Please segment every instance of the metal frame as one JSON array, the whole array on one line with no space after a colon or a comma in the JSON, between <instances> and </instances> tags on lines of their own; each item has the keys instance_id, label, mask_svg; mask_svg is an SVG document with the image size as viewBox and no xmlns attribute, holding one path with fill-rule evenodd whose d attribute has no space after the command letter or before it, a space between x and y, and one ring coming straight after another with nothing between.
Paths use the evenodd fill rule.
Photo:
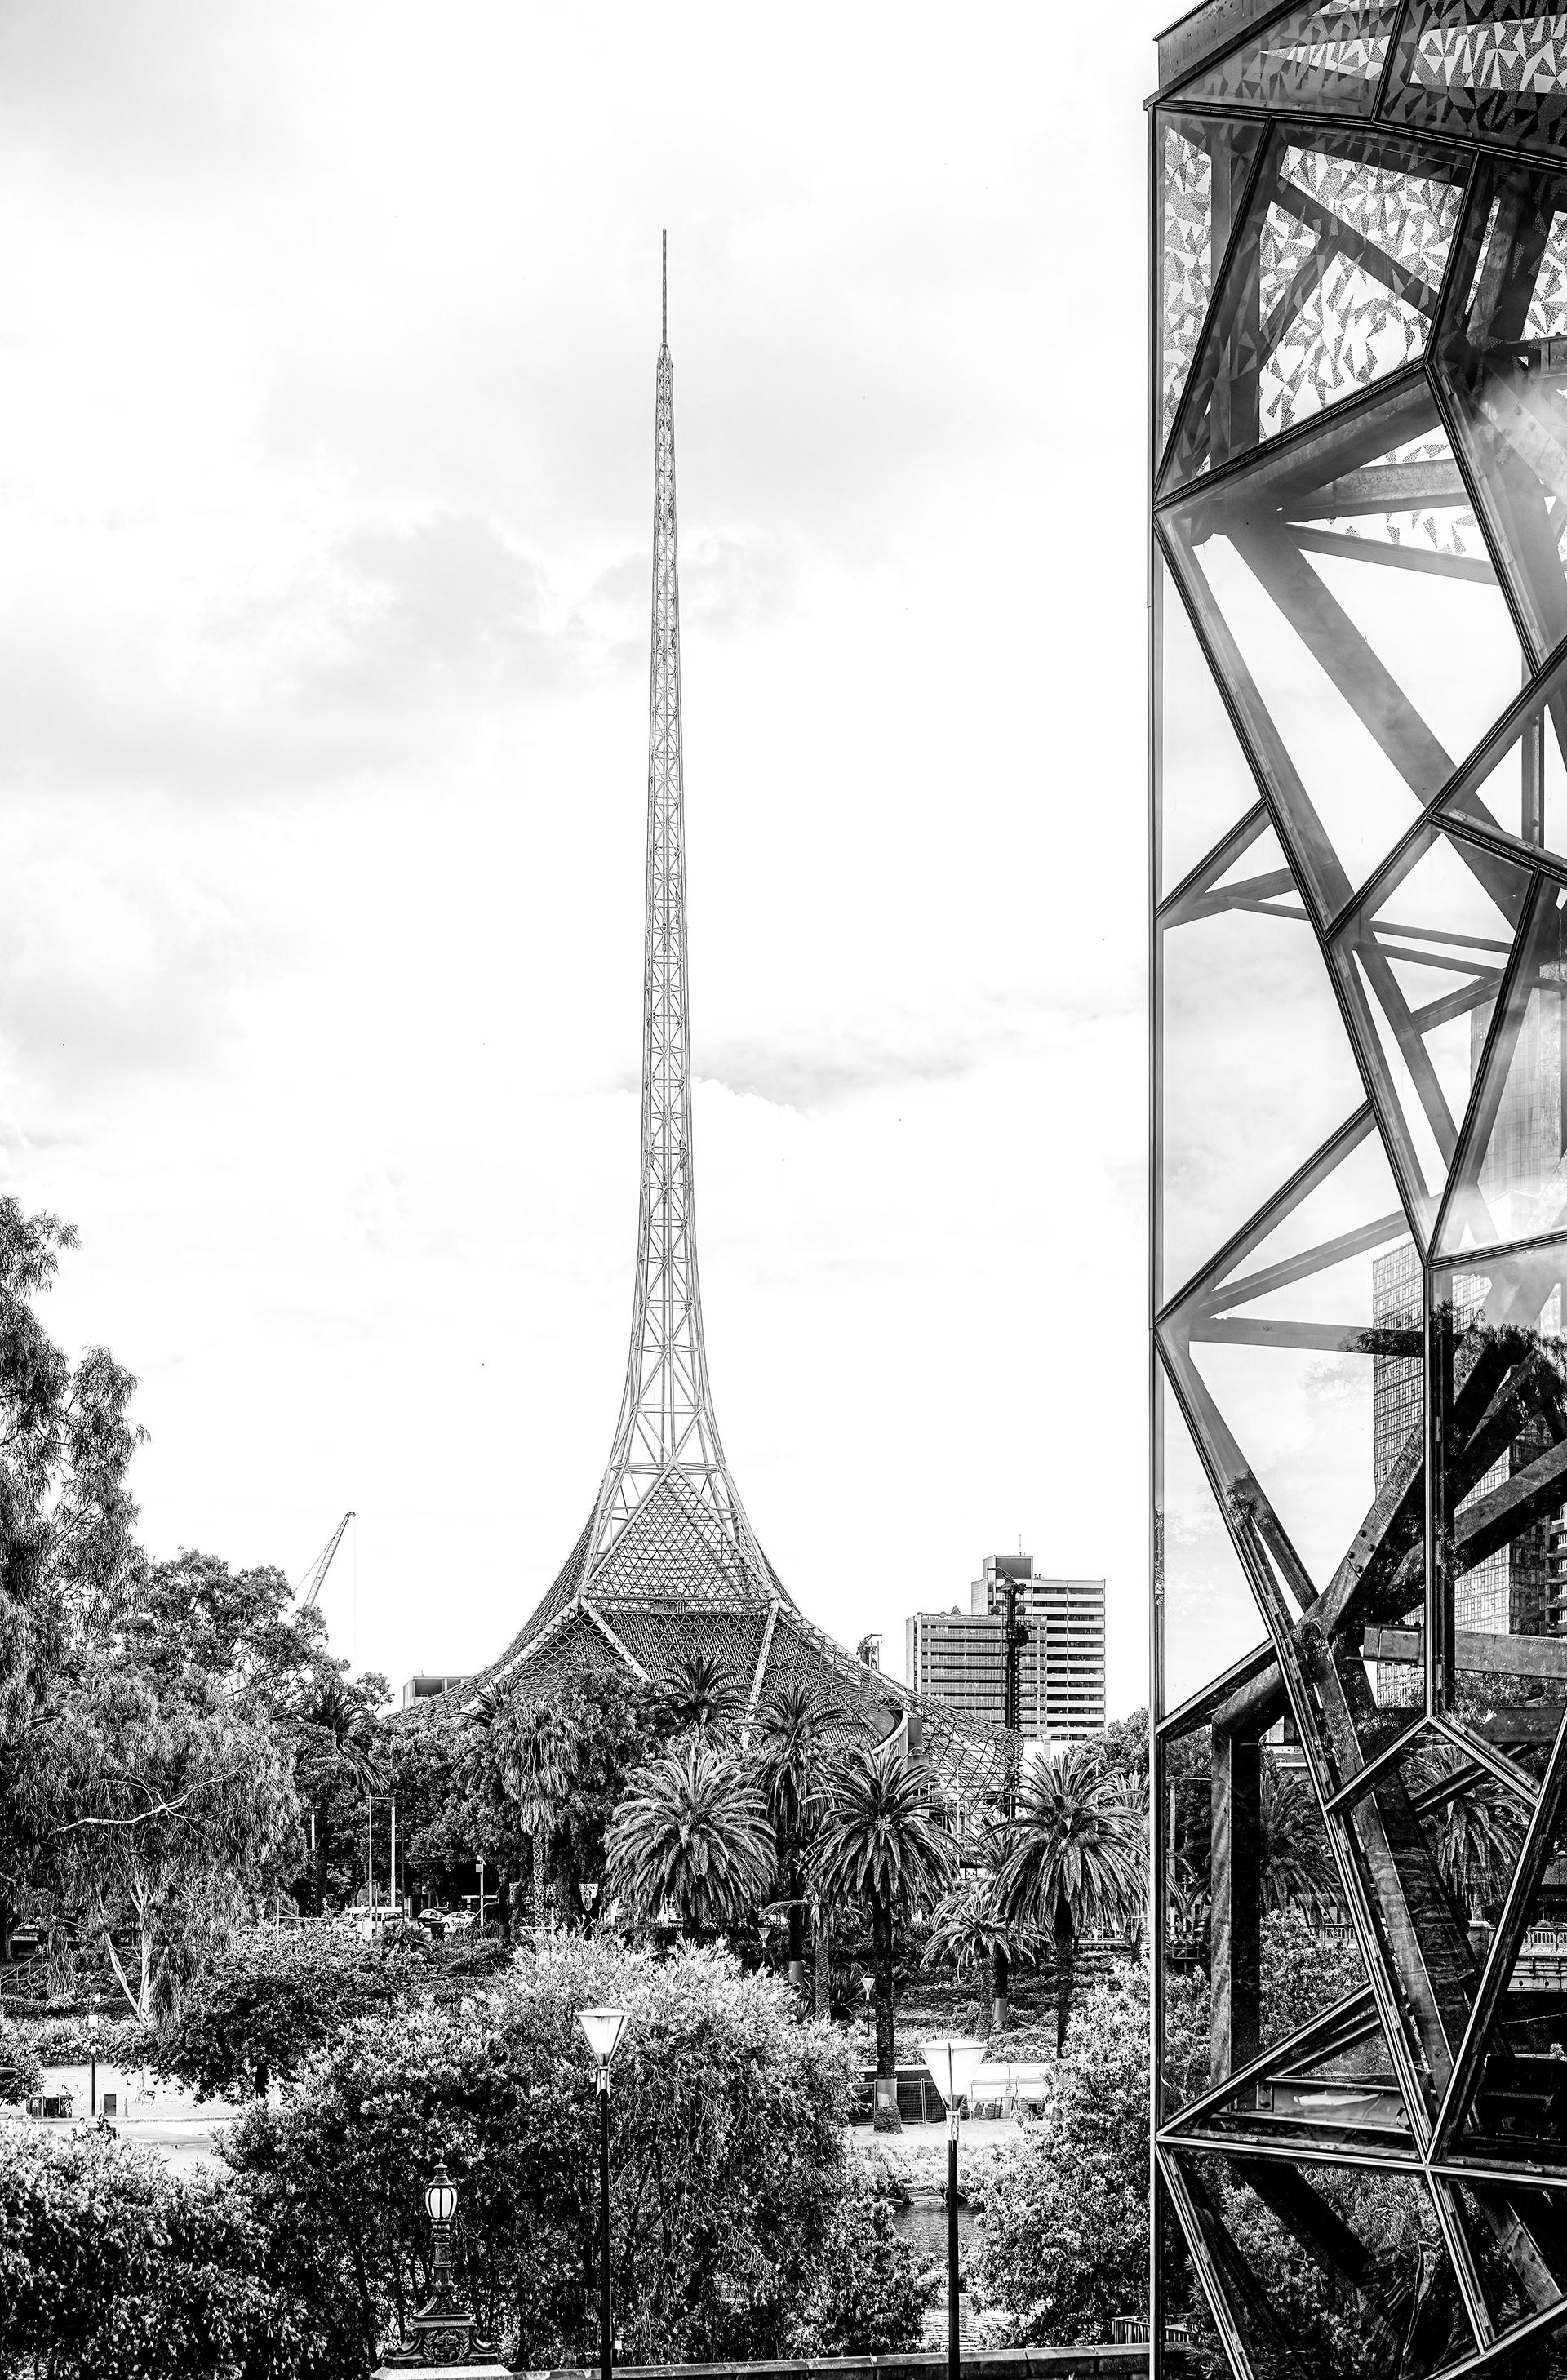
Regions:
<instances>
[{"instance_id":1,"label":"metal frame","mask_svg":"<svg viewBox=\"0 0 1567 2380\"><path fill-rule=\"evenodd\" d=\"M1165 2249L1177 2239L1237 2380L1303 2367L1242 2244L1234 2213L1247 2191L1411 2379L1483 2369L1567 2325L1567 2088L1556 2094L1540 2042L1549 2034L1567 2069L1567 1989L1524 1992L1519 1960L1567 1818L1567 1660L1516 1583L1546 1531L1567 1524L1567 77L1546 7L1474 0L1330 0L1269 10L1209 0L1168 44L1183 69L1149 103L1150 1421L1152 2007L1150 2329L1157 2369L1172 2301ZM1316 950L1319 1029L1353 1060L1363 1099L1313 1147L1281 1157L1279 1186L1169 1276L1164 1198L1177 1195L1165 1039L1173 940L1254 919ZM1271 2046L1258 2035L1259 1740L1282 1718L1293 1729L1364 1984ZM1332 1556L1295 1543L1268 1455L1269 1364L1358 1365L1388 1432L1364 1515ZM1209 2088L1176 2106L1164 2063L1173 1827L1166 1787L1177 1746L1209 1741L1212 2015ZM1360 621L1391 617L1364 594L1369 584L1464 587L1517 652L1517 673L1452 744ZM1165 606L1178 601L1257 795L1165 887ZM1191 1441L1259 1642L1212 1647L1213 1676L1167 1709L1165 1681L1179 1618L1162 1424L1166 1399ZM1376 2174L1418 2193L1427 2252L1394 2339L1391 2277L1357 2236L1339 2181ZM1512 1864L1490 1926L1461 1905L1439 1854L1439 1821L1462 1802L1488 1812ZM1288 645L1341 707L1363 771L1324 788L1306 712L1255 673ZM1493 1680L1463 1597L1500 1564L1508 1595L1505 1673L1522 1682L1550 1740ZM1321 2044L1386 2057L1360 2111L1306 2070ZM1342 1287L1376 1261L1408 1272L1408 1305L1349 1311ZM1379 1204L1350 1196L1356 1156L1391 1182ZM1161 306L1173 277L1181 376L1164 424L1172 356ZM1389 1673L1414 1679L1413 1704L1378 1702ZM1169 248L1165 224L1202 227L1208 247Z\"/></svg>"}]
</instances>

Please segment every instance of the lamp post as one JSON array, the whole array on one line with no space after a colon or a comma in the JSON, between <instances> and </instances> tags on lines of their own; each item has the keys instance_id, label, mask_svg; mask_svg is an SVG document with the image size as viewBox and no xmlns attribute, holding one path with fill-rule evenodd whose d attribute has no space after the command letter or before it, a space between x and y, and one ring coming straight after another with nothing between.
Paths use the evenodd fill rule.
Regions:
<instances>
[{"instance_id":1,"label":"lamp post","mask_svg":"<svg viewBox=\"0 0 1567 2380\"><path fill-rule=\"evenodd\" d=\"M590 1925L601 1888L598 1879L586 1879L579 1884L579 1893L586 1918Z\"/></svg>"},{"instance_id":2,"label":"lamp post","mask_svg":"<svg viewBox=\"0 0 1567 2380\"><path fill-rule=\"evenodd\" d=\"M485 1876L486 1860L481 1852L477 1858L477 1865L479 1890L479 1932L482 1936L485 1921Z\"/></svg>"},{"instance_id":3,"label":"lamp post","mask_svg":"<svg viewBox=\"0 0 1567 2380\"><path fill-rule=\"evenodd\" d=\"M868 2044L868 2051L872 2050L871 2017L871 2007L876 1986L874 1976L868 1974L861 1978L861 1987L863 1996Z\"/></svg>"},{"instance_id":4,"label":"lamp post","mask_svg":"<svg viewBox=\"0 0 1567 2380\"><path fill-rule=\"evenodd\" d=\"M985 2054L986 2044L964 2038L944 2038L921 2044L921 2057L948 2109L948 2380L960 2380L959 2318L958 2177L957 2165L959 2103L966 2099Z\"/></svg>"},{"instance_id":5,"label":"lamp post","mask_svg":"<svg viewBox=\"0 0 1567 2380\"><path fill-rule=\"evenodd\" d=\"M411 2316L412 2341L384 2351L382 2362L391 2369L457 2364L495 2352L492 2343L477 2336L476 2317L453 2283L449 2235L458 2195L442 2158L425 2190L423 2202L432 2230L432 2286L430 2300Z\"/></svg>"},{"instance_id":6,"label":"lamp post","mask_svg":"<svg viewBox=\"0 0 1567 2380\"><path fill-rule=\"evenodd\" d=\"M597 2089L600 2126L601 2237L600 2247L601 2343L601 2380L613 2380L613 2358L610 2178L610 2114L609 2085L610 2065L628 2018L626 2010L609 2008L589 2008L577 2010L579 2025L597 2061Z\"/></svg>"},{"instance_id":7,"label":"lamp post","mask_svg":"<svg viewBox=\"0 0 1567 2380\"><path fill-rule=\"evenodd\" d=\"M91 2074L90 2094L90 2116L96 2119L96 2045L101 2021L97 2001L87 2016L86 2025L90 2042Z\"/></svg>"}]
</instances>

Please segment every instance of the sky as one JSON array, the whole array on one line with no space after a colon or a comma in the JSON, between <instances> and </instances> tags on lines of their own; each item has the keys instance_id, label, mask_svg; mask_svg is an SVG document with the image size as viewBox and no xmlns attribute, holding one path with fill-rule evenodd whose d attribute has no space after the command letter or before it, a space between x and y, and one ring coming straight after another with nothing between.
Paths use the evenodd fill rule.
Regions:
<instances>
[{"instance_id":1,"label":"sky","mask_svg":"<svg viewBox=\"0 0 1567 2380\"><path fill-rule=\"evenodd\" d=\"M8 3L0 41L0 1190L79 1228L44 1318L71 1354L105 1342L137 1375L143 1536L302 1574L347 1507L358 1514L321 1598L336 1652L387 1677L477 1668L499 1650L561 1566L589 1511L617 1416L635 1254L650 558L660 230L668 227L680 532L697 1176L708 1354L727 1456L760 1540L799 1604L847 1644L874 1629L901 1673L905 1615L962 1601L985 1553L1026 1548L1047 1572L1107 1577L1110 1708L1140 1705L1146 1678L1146 118L1159 8L941 10L455 6Z\"/></svg>"}]
</instances>

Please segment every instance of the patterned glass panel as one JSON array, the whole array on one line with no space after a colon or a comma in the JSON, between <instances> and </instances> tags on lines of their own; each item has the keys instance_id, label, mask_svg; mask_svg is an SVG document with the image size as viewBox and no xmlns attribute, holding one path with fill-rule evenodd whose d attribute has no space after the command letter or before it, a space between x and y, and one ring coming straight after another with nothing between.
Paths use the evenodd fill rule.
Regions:
<instances>
[{"instance_id":1,"label":"patterned glass panel","mask_svg":"<svg viewBox=\"0 0 1567 2380\"><path fill-rule=\"evenodd\" d=\"M1194 377L1190 404L1177 435L1163 485L1179 485L1422 358L1435 322L1438 294L1457 225L1464 163L1403 141L1367 138L1351 145L1328 133L1312 141L1281 132L1272 134Z\"/></svg>"},{"instance_id":2,"label":"patterned glass panel","mask_svg":"<svg viewBox=\"0 0 1567 2380\"><path fill-rule=\"evenodd\" d=\"M1326 5L1295 9L1208 68L1184 91L1182 97L1282 109L1321 107L1338 113L1371 113L1397 14L1396 0L1328 0Z\"/></svg>"},{"instance_id":3,"label":"patterned glass panel","mask_svg":"<svg viewBox=\"0 0 1567 2380\"><path fill-rule=\"evenodd\" d=\"M1567 13L1557 7L1526 6L1524 0L1415 0L1399 43L1383 114L1392 120L1415 128L1507 143L1560 147L1567 137Z\"/></svg>"},{"instance_id":4,"label":"patterned glass panel","mask_svg":"<svg viewBox=\"0 0 1567 2380\"><path fill-rule=\"evenodd\" d=\"M1254 124L1216 122L1210 119L1166 116L1160 119L1160 287L1162 347L1160 446L1167 437L1211 297L1214 273L1224 252L1243 200L1246 180L1261 140L1261 128Z\"/></svg>"}]
</instances>

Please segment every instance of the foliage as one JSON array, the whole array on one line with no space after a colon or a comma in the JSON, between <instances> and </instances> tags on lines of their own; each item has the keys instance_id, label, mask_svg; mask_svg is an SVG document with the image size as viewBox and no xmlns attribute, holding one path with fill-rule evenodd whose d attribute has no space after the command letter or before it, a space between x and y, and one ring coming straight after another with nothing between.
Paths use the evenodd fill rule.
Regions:
<instances>
[{"instance_id":1,"label":"foliage","mask_svg":"<svg viewBox=\"0 0 1567 2380\"><path fill-rule=\"evenodd\" d=\"M785 1887L788 1911L788 1946L791 1969L796 1971L804 1957L807 1897L806 1860L827 1810L837 1754L833 1730L845 1718L842 1708L825 1700L808 1681L787 1678L763 1699L758 1711L754 1740L759 1780L773 1831L778 1872Z\"/></svg>"},{"instance_id":2,"label":"foliage","mask_svg":"<svg viewBox=\"0 0 1567 2380\"><path fill-rule=\"evenodd\" d=\"M843 2193L835 2204L816 2281L790 2332L787 2351L793 2357L882 2354L917 2348L920 2338L920 2302L916 2255L895 2229L893 2213L905 2195L873 2170L850 2170Z\"/></svg>"},{"instance_id":3,"label":"foliage","mask_svg":"<svg viewBox=\"0 0 1567 2380\"><path fill-rule=\"evenodd\" d=\"M201 2099L263 2094L272 2079L287 2080L348 2021L395 2006L410 1985L410 1965L340 1927L312 1926L282 1932L261 1926L238 1934L211 1959L183 1998L176 2021L165 2034L155 2058L157 2070L184 2082Z\"/></svg>"},{"instance_id":4,"label":"foliage","mask_svg":"<svg viewBox=\"0 0 1567 2380\"><path fill-rule=\"evenodd\" d=\"M123 2071L135 2071L152 2063L155 2051L155 2035L129 2016L103 2015L95 2036L89 2033L85 2012L78 2011L27 2022L21 2027L42 2066L87 2065L95 2043L98 2059Z\"/></svg>"},{"instance_id":5,"label":"foliage","mask_svg":"<svg viewBox=\"0 0 1567 2380\"><path fill-rule=\"evenodd\" d=\"M736 1923L764 1898L773 1874L774 1851L760 1792L737 1758L695 1735L635 1774L606 1838L606 1888L635 1915L654 1916L667 1901L690 1931L722 1928Z\"/></svg>"},{"instance_id":6,"label":"foliage","mask_svg":"<svg viewBox=\"0 0 1567 2380\"><path fill-rule=\"evenodd\" d=\"M1316 1796L1301 1774L1281 1769L1272 1755L1265 1752L1261 1765L1259 1809L1262 1841L1260 1888L1265 1909L1277 1912L1292 1907L1306 1912L1326 1912L1338 1903L1337 1875Z\"/></svg>"},{"instance_id":7,"label":"foliage","mask_svg":"<svg viewBox=\"0 0 1567 2380\"><path fill-rule=\"evenodd\" d=\"M429 2235L419 2195L436 2157L443 2157L460 2192L453 2257L482 2322L528 2367L595 2359L596 2119L590 2059L575 2018L578 2006L611 2002L631 2011L613 2083L613 2254L624 2361L633 2362L770 2356L785 2348L799 2309L816 2302L829 2258L841 2250L840 2214L850 2188L843 2133L855 2061L839 2035L796 2022L789 1996L765 1977L744 1977L727 1953L686 1948L662 1963L601 1942L568 1937L548 1958L524 1958L495 1992L457 2010L412 2010L348 2025L279 2106L249 2107L226 2134L225 2154L265 2209L279 2265L318 2264L313 2289L342 2315L344 2367L362 2366L377 2338L410 2312L427 2285ZM895 2269L865 2287L870 2305L895 2300Z\"/></svg>"},{"instance_id":8,"label":"foliage","mask_svg":"<svg viewBox=\"0 0 1567 2380\"><path fill-rule=\"evenodd\" d=\"M0 2018L0 2104L19 2104L40 2088L40 2064L35 2042L30 2034Z\"/></svg>"},{"instance_id":9,"label":"foliage","mask_svg":"<svg viewBox=\"0 0 1567 2380\"><path fill-rule=\"evenodd\" d=\"M1264 2041L1281 2041L1339 1999L1364 1986L1366 1976L1358 1954L1351 1940L1316 1931L1298 1909L1266 1911L1262 1923L1261 1961L1261 2029Z\"/></svg>"},{"instance_id":10,"label":"foliage","mask_svg":"<svg viewBox=\"0 0 1567 2380\"><path fill-rule=\"evenodd\" d=\"M1085 1934L1122 1928L1140 1912L1145 1888L1141 1814L1127 1801L1123 1779L1102 1768L1088 1747L1075 1747L1039 1764L1028 1779L997 1880L995 1900L998 1914L1012 1926L1048 1933L1055 1955L1058 2056L1064 2044L1069 2022L1076 1946Z\"/></svg>"},{"instance_id":11,"label":"foliage","mask_svg":"<svg viewBox=\"0 0 1567 2380\"><path fill-rule=\"evenodd\" d=\"M716 1656L698 1650L686 1656L658 1685L665 1707L667 1730L674 1738L690 1735L711 1743L723 1741L738 1727L746 1713L748 1696L746 1682Z\"/></svg>"},{"instance_id":12,"label":"foliage","mask_svg":"<svg viewBox=\"0 0 1567 2380\"><path fill-rule=\"evenodd\" d=\"M1022 1963L1030 1954L1034 1937L998 1914L996 1904L996 1876L988 1868L955 1884L937 1904L921 1958L926 1965L950 1964L961 1978L978 1965L990 1962L999 1949L1011 1965Z\"/></svg>"},{"instance_id":13,"label":"foliage","mask_svg":"<svg viewBox=\"0 0 1567 2380\"><path fill-rule=\"evenodd\" d=\"M169 2175L159 2161L105 2139L44 2142L19 2128L0 2128L0 2331L6 2371L37 2371L54 2380L298 2380L333 2370L321 2350L321 2325L269 2279L270 2251L240 2192L223 2182Z\"/></svg>"}]
</instances>

